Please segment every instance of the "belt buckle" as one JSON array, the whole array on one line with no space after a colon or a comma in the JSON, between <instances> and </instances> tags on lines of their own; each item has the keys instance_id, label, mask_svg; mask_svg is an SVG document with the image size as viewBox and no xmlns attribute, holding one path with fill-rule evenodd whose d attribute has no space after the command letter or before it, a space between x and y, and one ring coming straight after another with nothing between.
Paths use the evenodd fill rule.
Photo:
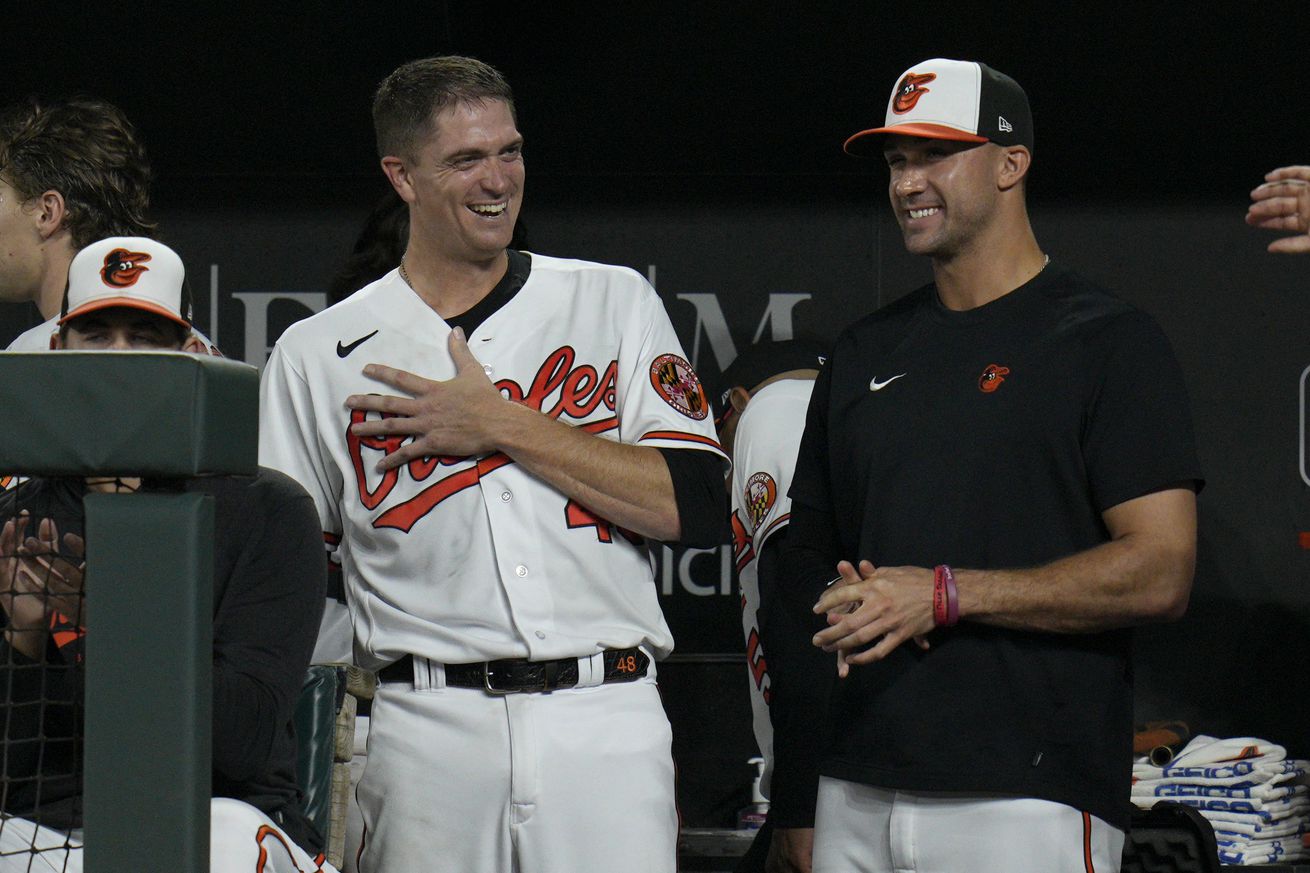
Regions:
<instances>
[{"instance_id":1,"label":"belt buckle","mask_svg":"<svg viewBox=\"0 0 1310 873\"><path fill-rule=\"evenodd\" d=\"M534 669L530 680L524 681L526 677L520 676L512 687L498 687L493 680L493 672L496 664L503 662L483 662L483 687L489 694L504 695L521 692L548 692L560 686L556 679L556 662L542 662L538 664L529 663L525 665ZM511 666L507 667L508 678L513 680L514 666L526 666L521 662L510 662Z\"/></svg>"},{"instance_id":2,"label":"belt buckle","mask_svg":"<svg viewBox=\"0 0 1310 873\"><path fill-rule=\"evenodd\" d=\"M504 696L513 693L517 689L499 688L492 684L491 670L492 662L483 662L482 667L484 689L489 693L495 695Z\"/></svg>"}]
</instances>

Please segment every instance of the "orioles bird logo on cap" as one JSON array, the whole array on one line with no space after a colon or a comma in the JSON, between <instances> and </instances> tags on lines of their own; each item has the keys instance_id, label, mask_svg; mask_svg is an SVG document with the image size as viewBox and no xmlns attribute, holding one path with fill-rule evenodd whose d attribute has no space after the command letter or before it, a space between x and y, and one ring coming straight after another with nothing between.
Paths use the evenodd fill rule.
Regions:
<instances>
[{"instance_id":1,"label":"orioles bird logo on cap","mask_svg":"<svg viewBox=\"0 0 1310 873\"><path fill-rule=\"evenodd\" d=\"M143 265L152 259L148 253L130 251L123 248L117 248L106 254L101 272L102 278L106 285L121 288L133 286L142 273L150 269Z\"/></svg>"},{"instance_id":2,"label":"orioles bird logo on cap","mask_svg":"<svg viewBox=\"0 0 1310 873\"><path fill-rule=\"evenodd\" d=\"M913 109L921 97L931 89L922 87L935 79L936 75L932 73L924 74L916 74L911 72L906 74L898 85L893 103L893 111L898 114L906 113Z\"/></svg>"}]
</instances>

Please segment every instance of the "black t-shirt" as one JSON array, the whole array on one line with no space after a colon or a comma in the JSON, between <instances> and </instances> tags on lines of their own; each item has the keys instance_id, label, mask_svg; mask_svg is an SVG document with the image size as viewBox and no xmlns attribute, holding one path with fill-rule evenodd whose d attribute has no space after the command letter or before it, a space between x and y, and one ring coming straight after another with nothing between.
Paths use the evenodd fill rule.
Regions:
<instances>
[{"instance_id":1,"label":"black t-shirt","mask_svg":"<svg viewBox=\"0 0 1310 873\"><path fill-rule=\"evenodd\" d=\"M265 812L311 855L321 851L323 840L303 813L296 777L296 745L293 716L317 635L324 602L325 558L317 515L310 497L297 483L279 472L262 468L257 476L189 480L186 489L213 495L215 502L213 665L212 795L243 800ZM56 646L52 638L44 662L31 661L0 640L0 697L4 718L5 811L57 828L81 827L82 672L79 645ZM35 519L53 517L62 532L83 534L83 483L76 479L34 479L0 495L0 524L25 507ZM148 718L149 701L138 701L138 711Z\"/></svg>"},{"instance_id":2,"label":"black t-shirt","mask_svg":"<svg viewBox=\"0 0 1310 873\"><path fill-rule=\"evenodd\" d=\"M1110 539L1100 514L1117 504L1170 486L1201 487L1185 385L1169 344L1154 319L1054 264L1027 284L984 306L961 313L944 308L931 284L853 325L842 334L814 390L794 483L790 565L813 586L832 578L837 559L868 559L876 565L992 569L1033 567L1095 546ZM1013 631L967 621L934 631L928 652L906 643L878 664L856 667L834 689L824 775L890 788L986 792L1051 799L1092 813L1119 827L1126 826L1130 783L1132 689L1129 630L1077 635Z\"/></svg>"}]
</instances>

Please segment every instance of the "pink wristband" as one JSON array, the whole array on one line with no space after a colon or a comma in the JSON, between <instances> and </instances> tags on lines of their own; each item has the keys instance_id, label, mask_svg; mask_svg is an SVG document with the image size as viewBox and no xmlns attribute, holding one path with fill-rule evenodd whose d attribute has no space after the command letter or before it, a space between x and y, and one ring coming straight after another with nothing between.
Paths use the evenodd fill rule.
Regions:
<instances>
[{"instance_id":1,"label":"pink wristband","mask_svg":"<svg viewBox=\"0 0 1310 873\"><path fill-rule=\"evenodd\" d=\"M958 593L953 573L950 567L946 565L939 566L944 583L946 609L945 626L953 626L957 624L959 616Z\"/></svg>"},{"instance_id":2,"label":"pink wristband","mask_svg":"<svg viewBox=\"0 0 1310 873\"><path fill-rule=\"evenodd\" d=\"M946 625L949 618L948 597L944 573L945 565L939 565L934 568L933 608L934 626L941 626Z\"/></svg>"}]
</instances>

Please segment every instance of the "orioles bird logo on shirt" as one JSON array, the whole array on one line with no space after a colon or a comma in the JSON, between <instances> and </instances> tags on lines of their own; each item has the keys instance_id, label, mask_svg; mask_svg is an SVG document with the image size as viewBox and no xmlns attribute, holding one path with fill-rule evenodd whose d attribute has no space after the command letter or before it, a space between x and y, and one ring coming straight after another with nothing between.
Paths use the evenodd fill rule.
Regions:
<instances>
[{"instance_id":1,"label":"orioles bird logo on shirt","mask_svg":"<svg viewBox=\"0 0 1310 873\"><path fill-rule=\"evenodd\" d=\"M775 480L766 472L757 472L750 477L746 484L744 494L746 505L752 520L753 527L757 530L763 522L768 512L776 502L777 492L777 486Z\"/></svg>"},{"instance_id":2,"label":"orioles bird logo on shirt","mask_svg":"<svg viewBox=\"0 0 1310 873\"><path fill-rule=\"evenodd\" d=\"M650 380L657 393L671 406L680 413L694 420L702 420L708 415L708 401L699 379L688 360L674 354L664 354L654 360L650 369Z\"/></svg>"},{"instance_id":3,"label":"orioles bird logo on shirt","mask_svg":"<svg viewBox=\"0 0 1310 873\"><path fill-rule=\"evenodd\" d=\"M1004 381L1004 377L1010 374L1010 368L995 364L989 364L979 378L978 387L984 393L994 393Z\"/></svg>"},{"instance_id":4,"label":"orioles bird logo on shirt","mask_svg":"<svg viewBox=\"0 0 1310 873\"><path fill-rule=\"evenodd\" d=\"M149 268L143 265L151 260L149 253L133 252L123 248L116 248L106 255L100 273L105 284L118 288L125 288L134 285L142 273L146 272Z\"/></svg>"},{"instance_id":5,"label":"orioles bird logo on shirt","mask_svg":"<svg viewBox=\"0 0 1310 873\"><path fill-rule=\"evenodd\" d=\"M897 114L903 114L912 110L925 93L931 90L922 86L935 80L936 75L932 73L926 74L916 74L911 72L906 74L898 85L893 102L893 111Z\"/></svg>"}]
</instances>

